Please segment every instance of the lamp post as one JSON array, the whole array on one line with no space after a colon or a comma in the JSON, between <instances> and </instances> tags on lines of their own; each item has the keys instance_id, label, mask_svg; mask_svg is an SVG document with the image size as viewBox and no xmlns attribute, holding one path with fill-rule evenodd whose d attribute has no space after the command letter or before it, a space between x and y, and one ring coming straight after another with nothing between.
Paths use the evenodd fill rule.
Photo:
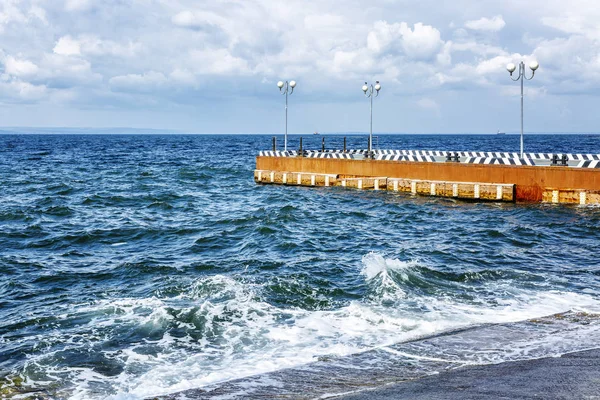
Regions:
<instances>
[{"instance_id":1,"label":"lamp post","mask_svg":"<svg viewBox=\"0 0 600 400\"><path fill-rule=\"evenodd\" d=\"M286 82L280 81L276 84L283 96L284 94L286 99L285 104L285 126L284 147L284 151L287 151L287 141L288 127L287 129L288 123L288 93L289 95L293 94L294 89L296 86L296 82L293 80L289 82L285 81Z\"/></svg>"},{"instance_id":2,"label":"lamp post","mask_svg":"<svg viewBox=\"0 0 600 400\"><path fill-rule=\"evenodd\" d=\"M530 80L534 78L535 72L539 67L539 63L536 61L532 61L529 65L530 70L531 68L532 73L531 77L527 78L525 64L522 60L518 65L519 69L518 77L516 79L512 76L517 67L514 63L509 63L506 68L509 73L512 80L515 81L520 81L521 85L521 126L520 149L520 157L523 158L524 148L524 138L523 123L524 107L523 103L524 93L523 94L524 86L524 79Z\"/></svg>"},{"instance_id":3,"label":"lamp post","mask_svg":"<svg viewBox=\"0 0 600 400\"><path fill-rule=\"evenodd\" d=\"M366 97L370 99L370 129L368 149L368 157L372 157L372 134L373 128L372 130L373 124L373 98L378 96L379 92L381 88L379 81L376 81L375 85L370 84L370 86L367 82L361 87Z\"/></svg>"}]
</instances>

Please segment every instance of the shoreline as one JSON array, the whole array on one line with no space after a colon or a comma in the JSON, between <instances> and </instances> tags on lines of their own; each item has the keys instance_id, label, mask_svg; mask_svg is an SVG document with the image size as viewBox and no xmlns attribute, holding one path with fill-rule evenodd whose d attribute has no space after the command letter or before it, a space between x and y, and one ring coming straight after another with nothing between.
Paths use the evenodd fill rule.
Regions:
<instances>
[{"instance_id":1,"label":"shoreline","mask_svg":"<svg viewBox=\"0 0 600 400\"><path fill-rule=\"evenodd\" d=\"M182 397L189 399L215 399L224 397L246 399L282 398L301 400L332 399L336 400L431 399L472 399L489 398L522 399L540 398L547 399L600 399L600 348L599 333L600 315L581 312L568 312L519 322L468 327L412 341L403 342L345 356L323 356L308 364L245 377L161 396L154 396L146 399L176 400ZM591 346L576 346L583 334L592 342ZM564 344L571 342L569 351L559 351ZM562 344L555 343L555 338L560 334Z\"/></svg>"},{"instance_id":2,"label":"shoreline","mask_svg":"<svg viewBox=\"0 0 600 400\"><path fill-rule=\"evenodd\" d=\"M600 399L600 349L593 349L563 355L559 357L551 357L478 366L469 366L399 383L393 383L386 386L338 396L326 397L331 399L348 400L363 400L404 399L419 400L432 399L463 400L487 398L510 399L529 399L533 398L552 399Z\"/></svg>"}]
</instances>

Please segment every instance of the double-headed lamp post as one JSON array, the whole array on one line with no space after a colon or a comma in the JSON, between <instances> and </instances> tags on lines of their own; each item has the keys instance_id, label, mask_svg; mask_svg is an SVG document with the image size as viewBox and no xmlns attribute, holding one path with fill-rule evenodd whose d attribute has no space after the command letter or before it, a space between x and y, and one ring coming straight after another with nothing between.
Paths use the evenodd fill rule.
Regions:
<instances>
[{"instance_id":1,"label":"double-headed lamp post","mask_svg":"<svg viewBox=\"0 0 600 400\"><path fill-rule=\"evenodd\" d=\"M367 82L361 87L366 97L370 99L370 132L369 137L368 156L372 158L372 134L373 128L372 130L373 124L373 98L378 96L379 92L381 88L381 84L377 80L375 85L370 84L370 86Z\"/></svg>"},{"instance_id":2,"label":"double-headed lamp post","mask_svg":"<svg viewBox=\"0 0 600 400\"><path fill-rule=\"evenodd\" d=\"M517 67L514 63L509 63L506 68L510 74L512 81L521 81L521 126L520 149L520 157L523 158L524 152L524 140L523 121L524 107L523 103L524 93L524 79L530 80L534 78L535 72L539 67L539 63L535 61L530 62L529 67L532 72L531 77L527 78L526 73L525 63L521 61L518 66L519 70L518 75L515 79L513 75Z\"/></svg>"},{"instance_id":3,"label":"double-headed lamp post","mask_svg":"<svg viewBox=\"0 0 600 400\"><path fill-rule=\"evenodd\" d=\"M286 99L285 104L285 126L284 147L284 151L287 151L287 145L288 123L288 94L291 95L296 87L296 82L293 80L289 82L285 81L286 82L280 81L276 84L283 96L284 94Z\"/></svg>"}]
</instances>

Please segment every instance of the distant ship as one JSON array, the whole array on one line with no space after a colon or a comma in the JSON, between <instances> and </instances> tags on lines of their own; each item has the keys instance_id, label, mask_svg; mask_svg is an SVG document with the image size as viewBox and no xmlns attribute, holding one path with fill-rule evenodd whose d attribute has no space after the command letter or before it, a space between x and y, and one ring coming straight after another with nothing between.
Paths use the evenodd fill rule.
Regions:
<instances>
[{"instance_id":1,"label":"distant ship","mask_svg":"<svg viewBox=\"0 0 600 400\"><path fill-rule=\"evenodd\" d=\"M319 135L319 133L320 132L316 131L312 134L317 135Z\"/></svg>"},{"instance_id":2,"label":"distant ship","mask_svg":"<svg viewBox=\"0 0 600 400\"><path fill-rule=\"evenodd\" d=\"M497 135L505 135L506 133L505 132L501 132L499 129L497 132Z\"/></svg>"}]
</instances>

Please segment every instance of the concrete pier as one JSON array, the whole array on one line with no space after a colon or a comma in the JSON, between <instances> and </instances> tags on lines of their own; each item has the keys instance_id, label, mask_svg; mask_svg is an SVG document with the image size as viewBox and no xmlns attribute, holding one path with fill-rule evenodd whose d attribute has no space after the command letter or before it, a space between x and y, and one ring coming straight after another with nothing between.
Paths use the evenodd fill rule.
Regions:
<instances>
[{"instance_id":1,"label":"concrete pier","mask_svg":"<svg viewBox=\"0 0 600 400\"><path fill-rule=\"evenodd\" d=\"M575 167L584 164L584 160L580 160L571 155L578 163L573 165L530 165L525 162L520 165L491 164L451 162L441 162L428 157L420 161L389 160L383 156L374 159L361 157L345 158L348 154L342 153L339 158L293 156L289 155L258 156L256 160L256 170L254 176L257 183L311 186L339 186L348 188L395 191L420 195L448 197L486 201L520 201L583 204L600 204L600 167ZM533 164L535 160L528 160Z\"/></svg>"}]
</instances>

